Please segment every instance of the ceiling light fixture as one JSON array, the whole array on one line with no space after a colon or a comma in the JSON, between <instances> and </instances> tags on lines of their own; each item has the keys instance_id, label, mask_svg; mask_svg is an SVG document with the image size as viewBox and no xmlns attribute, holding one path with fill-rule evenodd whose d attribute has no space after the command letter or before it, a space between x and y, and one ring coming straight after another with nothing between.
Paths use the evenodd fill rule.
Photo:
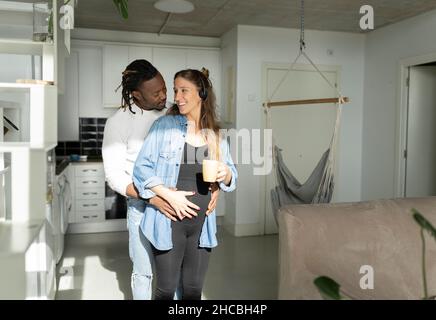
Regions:
<instances>
[{"instance_id":1,"label":"ceiling light fixture","mask_svg":"<svg viewBox=\"0 0 436 320\"><path fill-rule=\"evenodd\" d=\"M190 2L186 0L158 0L154 5L155 8L161 11L167 12L170 13L186 13L190 12L194 10L194 5Z\"/></svg>"}]
</instances>

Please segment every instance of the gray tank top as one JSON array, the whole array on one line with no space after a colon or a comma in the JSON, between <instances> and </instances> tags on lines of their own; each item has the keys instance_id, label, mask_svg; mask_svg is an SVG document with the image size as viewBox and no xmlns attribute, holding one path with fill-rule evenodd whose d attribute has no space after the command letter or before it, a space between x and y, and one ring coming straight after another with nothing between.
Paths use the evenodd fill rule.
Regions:
<instances>
[{"instance_id":1,"label":"gray tank top","mask_svg":"<svg viewBox=\"0 0 436 320\"><path fill-rule=\"evenodd\" d=\"M195 147L187 143L185 143L177 184L177 189L185 191L194 191L196 194L187 199L200 207L197 218L189 219L183 219L183 221L189 222L189 221L193 222L199 218L203 222L211 196L209 188L211 184L203 181L202 168L202 160L207 158L207 145L200 147Z\"/></svg>"}]
</instances>

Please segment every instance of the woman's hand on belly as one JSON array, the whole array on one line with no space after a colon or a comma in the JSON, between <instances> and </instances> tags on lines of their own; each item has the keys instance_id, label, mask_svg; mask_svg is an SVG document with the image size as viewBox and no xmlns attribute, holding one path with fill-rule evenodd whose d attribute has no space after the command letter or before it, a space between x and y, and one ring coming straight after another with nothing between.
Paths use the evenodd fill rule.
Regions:
<instances>
[{"instance_id":1,"label":"woman's hand on belly","mask_svg":"<svg viewBox=\"0 0 436 320\"><path fill-rule=\"evenodd\" d=\"M186 197L191 196L195 194L195 192L183 191L175 191L165 187L162 185L161 185L151 188L153 192L167 201L171 206L181 221L184 217L192 218L192 216L197 216L197 213L193 210L200 210L200 208L195 204L189 201Z\"/></svg>"}]
</instances>

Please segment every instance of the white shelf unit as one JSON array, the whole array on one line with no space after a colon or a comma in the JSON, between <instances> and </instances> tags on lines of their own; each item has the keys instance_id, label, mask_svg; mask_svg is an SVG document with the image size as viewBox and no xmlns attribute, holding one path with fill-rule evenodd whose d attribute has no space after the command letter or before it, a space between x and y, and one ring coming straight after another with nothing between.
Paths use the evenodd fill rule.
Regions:
<instances>
[{"instance_id":1,"label":"white shelf unit","mask_svg":"<svg viewBox=\"0 0 436 320\"><path fill-rule=\"evenodd\" d=\"M5 54L16 54L23 55L42 56L42 80L52 81L57 82L56 69L57 60L56 57L57 53L57 49L53 43L39 42L35 42L30 40L12 39L0 39L0 53Z\"/></svg>"},{"instance_id":2,"label":"white shelf unit","mask_svg":"<svg viewBox=\"0 0 436 320\"><path fill-rule=\"evenodd\" d=\"M7 154L10 159L10 179L11 185L7 187L10 192L10 204L11 212L5 215L10 217L10 221L22 223L34 219L44 219L46 216L46 205L49 195L47 195L47 151L55 147L55 144L46 144L37 148L33 148L29 143L2 143L0 146L0 153L3 155Z\"/></svg>"},{"instance_id":3,"label":"white shelf unit","mask_svg":"<svg viewBox=\"0 0 436 320\"><path fill-rule=\"evenodd\" d=\"M54 299L56 285L55 274L50 225L47 221L47 205L52 199L47 183L47 151L57 146L58 67L57 69L59 47L58 36L60 32L58 22L58 5L62 4L63 0L48 0L52 2L54 27L53 43L34 42L30 40L12 39L0 39L0 53L42 56L42 80L53 81L54 85L23 84L13 83L0 83L0 99L3 103L2 116L7 108L17 110L22 114L17 119L29 119L19 124L27 127L18 129L28 132L18 141L4 141L3 136L0 140L0 160L2 164L6 153L10 161L10 212L6 215L8 220L0 220L0 299Z\"/></svg>"},{"instance_id":4,"label":"white shelf unit","mask_svg":"<svg viewBox=\"0 0 436 320\"><path fill-rule=\"evenodd\" d=\"M28 124L29 128L21 128L21 130L28 130L27 137L20 142L28 142L32 148L42 148L47 144L57 144L57 86L49 85L20 84L12 83L0 83L0 100L4 100L4 97L13 96L28 96L29 104L26 106L22 105L20 109L23 117L28 117ZM27 121L21 121L26 126ZM3 124L3 116L1 120ZM11 101L10 105L14 104ZM0 109L2 105L0 102ZM2 142L6 144L9 142Z\"/></svg>"},{"instance_id":5,"label":"white shelf unit","mask_svg":"<svg viewBox=\"0 0 436 320\"><path fill-rule=\"evenodd\" d=\"M54 44L47 42L36 42L31 40L25 39L12 39L0 38L0 52L8 54L15 54L36 55L41 56L46 55L54 51Z\"/></svg>"}]
</instances>

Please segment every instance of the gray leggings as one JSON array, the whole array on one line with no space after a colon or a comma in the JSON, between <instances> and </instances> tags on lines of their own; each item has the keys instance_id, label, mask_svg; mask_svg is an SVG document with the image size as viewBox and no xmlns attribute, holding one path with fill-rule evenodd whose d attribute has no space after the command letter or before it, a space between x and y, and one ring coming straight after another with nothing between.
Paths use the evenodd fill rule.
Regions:
<instances>
[{"instance_id":1,"label":"gray leggings","mask_svg":"<svg viewBox=\"0 0 436 320\"><path fill-rule=\"evenodd\" d=\"M172 221L172 236L173 248L168 251L160 251L153 247L153 253L155 257L155 261L157 284L156 282L155 300L172 300L179 282L180 272L182 276L182 300L200 300L205 276L208 266L211 249L207 248L200 248L198 245L200 235L204 220L204 214L190 220L188 218L181 221Z\"/></svg>"}]
</instances>

